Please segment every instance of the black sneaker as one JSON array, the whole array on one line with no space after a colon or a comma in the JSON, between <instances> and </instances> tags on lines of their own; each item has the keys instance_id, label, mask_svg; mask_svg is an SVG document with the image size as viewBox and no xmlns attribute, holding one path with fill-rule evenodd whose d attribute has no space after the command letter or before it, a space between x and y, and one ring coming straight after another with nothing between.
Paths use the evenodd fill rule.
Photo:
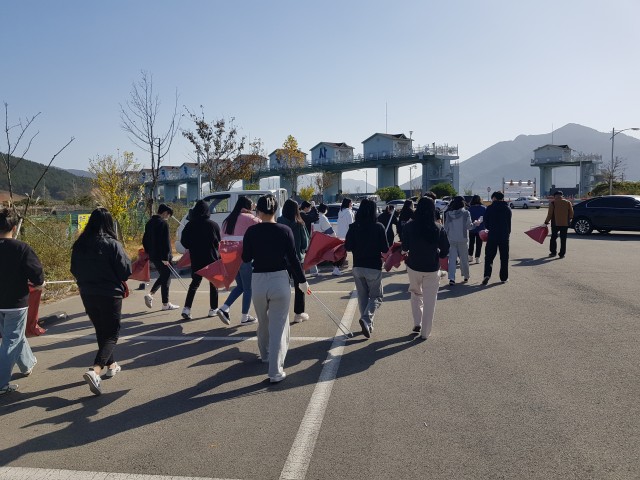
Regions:
<instances>
[{"instance_id":1,"label":"black sneaker","mask_svg":"<svg viewBox=\"0 0 640 480\"><path fill-rule=\"evenodd\" d=\"M566 256L564 255L559 255L559 258L562 259Z\"/></svg>"},{"instance_id":2,"label":"black sneaker","mask_svg":"<svg viewBox=\"0 0 640 480\"><path fill-rule=\"evenodd\" d=\"M421 326L416 326L413 328L413 332L416 333L416 334L421 332Z\"/></svg>"},{"instance_id":3,"label":"black sneaker","mask_svg":"<svg viewBox=\"0 0 640 480\"><path fill-rule=\"evenodd\" d=\"M487 285L490 278L489 276L485 276L481 283L486 286Z\"/></svg>"},{"instance_id":4,"label":"black sneaker","mask_svg":"<svg viewBox=\"0 0 640 480\"><path fill-rule=\"evenodd\" d=\"M556 255L556 253L554 252L550 252L548 256L551 257L555 257Z\"/></svg>"},{"instance_id":5,"label":"black sneaker","mask_svg":"<svg viewBox=\"0 0 640 480\"><path fill-rule=\"evenodd\" d=\"M370 328L369 327L367 323L362 319L360 319L359 322L362 329L362 331L363 335L367 338L370 338L371 334Z\"/></svg>"}]
</instances>

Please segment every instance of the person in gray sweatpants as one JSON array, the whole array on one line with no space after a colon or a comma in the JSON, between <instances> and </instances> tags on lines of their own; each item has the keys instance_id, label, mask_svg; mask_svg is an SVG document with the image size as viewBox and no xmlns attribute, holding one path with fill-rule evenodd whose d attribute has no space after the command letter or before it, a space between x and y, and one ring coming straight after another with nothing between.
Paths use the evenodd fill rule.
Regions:
<instances>
[{"instance_id":1,"label":"person in gray sweatpants","mask_svg":"<svg viewBox=\"0 0 640 480\"><path fill-rule=\"evenodd\" d=\"M261 222L248 228L244 234L242 262L253 262L252 284L252 298L258 319L257 337L260 356L263 363L269 363L268 375L271 383L277 383L285 379L284 363L289 343L289 313L291 294L289 279L290 274L299 289L304 293L308 293L309 287L295 250L293 231L286 225L276 223L275 216L278 206L276 198L269 194L258 198L256 211Z\"/></svg>"}]
</instances>

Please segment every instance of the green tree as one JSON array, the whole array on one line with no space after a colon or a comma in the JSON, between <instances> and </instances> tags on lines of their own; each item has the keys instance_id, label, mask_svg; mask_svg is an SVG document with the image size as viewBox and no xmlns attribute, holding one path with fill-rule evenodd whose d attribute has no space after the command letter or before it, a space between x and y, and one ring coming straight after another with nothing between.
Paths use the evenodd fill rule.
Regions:
<instances>
[{"instance_id":1,"label":"green tree","mask_svg":"<svg viewBox=\"0 0 640 480\"><path fill-rule=\"evenodd\" d=\"M305 186L307 187L302 187L298 193L298 195L302 200L309 201L311 200L315 191L314 187L312 186Z\"/></svg>"},{"instance_id":2,"label":"green tree","mask_svg":"<svg viewBox=\"0 0 640 480\"><path fill-rule=\"evenodd\" d=\"M92 183L94 187L93 195L98 204L108 209L120 228L119 234L122 240L126 240L131 226L131 217L140 198L143 194L143 186L139 181L138 173L141 167L134 160L132 152L126 152L121 156L103 155L90 160L89 170L94 176Z\"/></svg>"},{"instance_id":3,"label":"green tree","mask_svg":"<svg viewBox=\"0 0 640 480\"><path fill-rule=\"evenodd\" d=\"M383 201L388 202L392 200L400 199L404 199L406 196L403 190L398 186L392 186L380 188L375 192Z\"/></svg>"},{"instance_id":4,"label":"green tree","mask_svg":"<svg viewBox=\"0 0 640 480\"><path fill-rule=\"evenodd\" d=\"M297 178L305 163L305 156L303 152L299 150L298 143L296 139L292 135L288 135L281 148L276 150L276 158L281 168L284 172L283 176L288 180L292 186L292 194L297 191Z\"/></svg>"},{"instance_id":5,"label":"green tree","mask_svg":"<svg viewBox=\"0 0 640 480\"><path fill-rule=\"evenodd\" d=\"M431 187L431 191L436 194L437 198L441 198L445 196L453 196L457 195L457 192L450 183L443 182L434 185Z\"/></svg>"}]
</instances>

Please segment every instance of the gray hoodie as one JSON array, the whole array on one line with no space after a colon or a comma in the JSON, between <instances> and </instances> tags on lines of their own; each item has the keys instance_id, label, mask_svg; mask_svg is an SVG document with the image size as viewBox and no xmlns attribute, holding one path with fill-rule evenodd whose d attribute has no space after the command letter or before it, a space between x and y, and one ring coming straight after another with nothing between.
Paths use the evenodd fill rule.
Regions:
<instances>
[{"instance_id":1,"label":"gray hoodie","mask_svg":"<svg viewBox=\"0 0 640 480\"><path fill-rule=\"evenodd\" d=\"M462 209L448 211L445 213L444 224L444 228L448 238L449 242L460 242L467 241L468 237L468 231L474 227L471 218L470 212L464 208Z\"/></svg>"}]
</instances>

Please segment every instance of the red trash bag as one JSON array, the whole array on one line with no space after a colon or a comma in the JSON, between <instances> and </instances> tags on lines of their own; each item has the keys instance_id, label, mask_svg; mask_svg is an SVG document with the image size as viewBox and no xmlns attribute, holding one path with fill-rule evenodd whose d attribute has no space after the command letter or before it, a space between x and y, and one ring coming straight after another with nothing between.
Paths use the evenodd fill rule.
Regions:
<instances>
[{"instance_id":1,"label":"red trash bag","mask_svg":"<svg viewBox=\"0 0 640 480\"><path fill-rule=\"evenodd\" d=\"M448 271L449 261L449 257L439 258L439 266L440 270L447 271Z\"/></svg>"},{"instance_id":2,"label":"red trash bag","mask_svg":"<svg viewBox=\"0 0 640 480\"><path fill-rule=\"evenodd\" d=\"M28 310L27 314L26 337L32 337L44 334L46 330L39 326L38 321L39 308L42 291L41 289L36 289L30 286L29 287Z\"/></svg>"},{"instance_id":3,"label":"red trash bag","mask_svg":"<svg viewBox=\"0 0 640 480\"><path fill-rule=\"evenodd\" d=\"M129 279L132 280L136 280L144 282L150 282L150 268L149 257L146 253L144 249L139 249L138 254L137 260L132 263L132 273Z\"/></svg>"},{"instance_id":4,"label":"red trash bag","mask_svg":"<svg viewBox=\"0 0 640 480\"><path fill-rule=\"evenodd\" d=\"M186 268L191 266L191 260L189 250L186 250L184 254L182 256L176 263L175 267L179 269Z\"/></svg>"},{"instance_id":5,"label":"red trash bag","mask_svg":"<svg viewBox=\"0 0 640 480\"><path fill-rule=\"evenodd\" d=\"M223 288L225 285L225 277L226 271L223 263L221 259L220 259L195 272L209 281L218 288Z\"/></svg>"},{"instance_id":6,"label":"red trash bag","mask_svg":"<svg viewBox=\"0 0 640 480\"><path fill-rule=\"evenodd\" d=\"M540 225L536 226L530 228L530 230L523 232L531 238L542 245L549 232L548 225Z\"/></svg>"},{"instance_id":7,"label":"red trash bag","mask_svg":"<svg viewBox=\"0 0 640 480\"><path fill-rule=\"evenodd\" d=\"M488 230L484 229L486 230L481 230L478 234L479 238L484 242L487 242L488 238Z\"/></svg>"},{"instance_id":8,"label":"red trash bag","mask_svg":"<svg viewBox=\"0 0 640 480\"><path fill-rule=\"evenodd\" d=\"M303 265L303 270L309 270L313 267L324 261L338 261L346 256L346 249L344 252L344 256L335 260L327 259L323 258L326 254L330 259L337 255L342 255L342 251L335 248L344 244L344 240L316 231L312 233L308 250L307 250Z\"/></svg>"},{"instance_id":9,"label":"red trash bag","mask_svg":"<svg viewBox=\"0 0 640 480\"><path fill-rule=\"evenodd\" d=\"M394 242L387 252L381 254L384 261L384 267L385 271L389 272L392 267L398 268L404 260L401 250L401 243L397 242Z\"/></svg>"},{"instance_id":10,"label":"red trash bag","mask_svg":"<svg viewBox=\"0 0 640 480\"><path fill-rule=\"evenodd\" d=\"M339 262L345 259L347 255L346 247L342 244L332 248L328 250L322 254L322 260L325 261L334 263Z\"/></svg>"}]
</instances>

